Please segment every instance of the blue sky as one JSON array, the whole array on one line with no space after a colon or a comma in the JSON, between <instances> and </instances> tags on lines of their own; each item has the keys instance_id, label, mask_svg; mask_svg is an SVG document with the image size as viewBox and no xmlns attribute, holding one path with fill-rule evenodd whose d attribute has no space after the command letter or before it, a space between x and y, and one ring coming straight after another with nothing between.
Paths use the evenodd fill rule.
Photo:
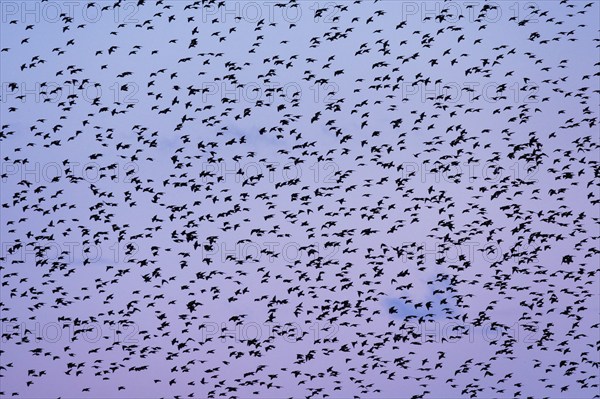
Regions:
<instances>
[{"instance_id":1,"label":"blue sky","mask_svg":"<svg viewBox=\"0 0 600 399\"><path fill-rule=\"evenodd\" d=\"M2 256L0 261L2 330L1 396L122 398L179 397L392 397L589 397L598 393L598 189L598 4L594 2L299 2L280 7L274 2L230 2L194 7L184 1L108 2L1 2L1 55ZM416 335L397 343L393 338L409 330L434 333L433 341ZM45 264L34 254L47 245L53 249ZM280 331L292 326L303 336L300 341ZM247 339L259 330L258 346ZM56 340L53 335L57 325L64 328ZM83 332L76 319L92 330Z\"/></svg>"}]
</instances>

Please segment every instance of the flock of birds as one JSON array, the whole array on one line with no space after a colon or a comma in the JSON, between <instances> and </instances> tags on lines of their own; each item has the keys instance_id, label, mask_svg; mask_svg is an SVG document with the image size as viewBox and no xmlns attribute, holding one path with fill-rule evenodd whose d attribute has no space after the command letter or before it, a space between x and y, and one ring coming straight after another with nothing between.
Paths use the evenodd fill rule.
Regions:
<instances>
[{"instance_id":1,"label":"flock of birds","mask_svg":"<svg viewBox=\"0 0 600 399\"><path fill-rule=\"evenodd\" d=\"M563 1L557 2L268 2L111 0L79 3L74 7L45 1L2 4L1 240L0 269L0 397L242 398L247 397L524 398L599 397L599 152L597 112L600 89L598 2Z\"/></svg>"}]
</instances>

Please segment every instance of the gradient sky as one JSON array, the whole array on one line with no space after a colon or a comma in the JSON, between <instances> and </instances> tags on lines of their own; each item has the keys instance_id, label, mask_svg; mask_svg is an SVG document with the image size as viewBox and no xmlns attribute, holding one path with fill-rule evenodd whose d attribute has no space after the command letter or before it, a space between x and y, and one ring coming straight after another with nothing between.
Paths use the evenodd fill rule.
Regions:
<instances>
[{"instance_id":1,"label":"gradient sky","mask_svg":"<svg viewBox=\"0 0 600 399\"><path fill-rule=\"evenodd\" d=\"M477 397L591 398L599 395L598 188L599 3L591 2L299 1L279 7L277 2L230 1L193 6L188 1L51 2L1 0L1 179L0 395L29 398L282 397L448 398Z\"/></svg>"}]
</instances>

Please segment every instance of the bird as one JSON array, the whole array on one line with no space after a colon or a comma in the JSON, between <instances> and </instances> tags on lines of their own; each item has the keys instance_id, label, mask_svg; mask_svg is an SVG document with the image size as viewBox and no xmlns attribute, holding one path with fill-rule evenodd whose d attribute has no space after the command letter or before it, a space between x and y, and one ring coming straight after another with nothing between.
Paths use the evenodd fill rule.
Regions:
<instances>
[{"instance_id":1,"label":"bird","mask_svg":"<svg viewBox=\"0 0 600 399\"><path fill-rule=\"evenodd\" d=\"M598 397L598 259L598 154L598 3L569 1L535 3L385 2L379 0L343 2L139 1L112 0L69 5L43 1L4 4L0 145L1 149L0 352L0 396L40 397L286 397L421 398L432 397L557 397L573 392L586 397Z\"/></svg>"}]
</instances>

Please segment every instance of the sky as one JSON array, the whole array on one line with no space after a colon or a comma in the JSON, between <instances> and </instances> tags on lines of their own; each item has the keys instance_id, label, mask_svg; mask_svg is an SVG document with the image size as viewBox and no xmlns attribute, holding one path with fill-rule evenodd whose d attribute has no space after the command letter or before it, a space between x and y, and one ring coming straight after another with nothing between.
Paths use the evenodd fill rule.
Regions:
<instances>
[{"instance_id":1,"label":"sky","mask_svg":"<svg viewBox=\"0 0 600 399\"><path fill-rule=\"evenodd\" d=\"M0 115L1 199L0 308L0 396L31 398L283 397L446 398L597 398L600 339L598 260L598 97L600 93L599 2L300 1L296 2L246 1L202 2L174 1L0 1Z\"/></svg>"}]
</instances>

